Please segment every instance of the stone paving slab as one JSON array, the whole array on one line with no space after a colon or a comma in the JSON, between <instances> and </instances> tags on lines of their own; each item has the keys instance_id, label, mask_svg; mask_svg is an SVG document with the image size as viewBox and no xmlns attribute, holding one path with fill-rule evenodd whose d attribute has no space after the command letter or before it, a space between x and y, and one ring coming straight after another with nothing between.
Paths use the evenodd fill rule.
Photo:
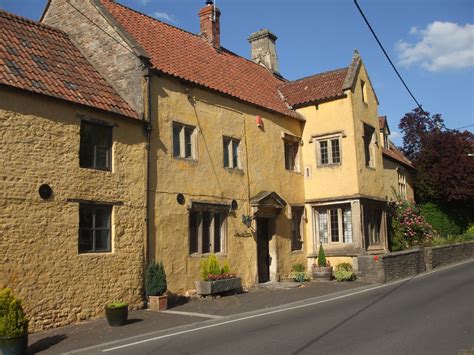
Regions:
<instances>
[{"instance_id":1,"label":"stone paving slab","mask_svg":"<svg viewBox=\"0 0 474 355\"><path fill-rule=\"evenodd\" d=\"M285 287L286 285L274 285L270 288L253 288L241 294L218 297L194 298L183 304L170 309L171 313L163 312L153 312L146 310L133 311L129 312L129 323L121 327L110 327L104 318L59 328L45 332L29 335L29 353L56 354L71 351L123 338L137 336L144 334L205 321L210 319L214 319L277 306L365 286L369 284L356 281L343 283L333 282L310 282L291 288Z\"/></svg>"}]
</instances>

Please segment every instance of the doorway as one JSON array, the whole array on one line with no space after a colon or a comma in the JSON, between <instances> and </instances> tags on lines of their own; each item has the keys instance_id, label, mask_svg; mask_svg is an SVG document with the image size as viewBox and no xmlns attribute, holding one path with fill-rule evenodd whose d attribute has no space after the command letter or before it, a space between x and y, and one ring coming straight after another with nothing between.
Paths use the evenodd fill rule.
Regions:
<instances>
[{"instance_id":1,"label":"doorway","mask_svg":"<svg viewBox=\"0 0 474 355\"><path fill-rule=\"evenodd\" d=\"M257 253L258 275L258 282L261 283L268 282L270 279L270 255L269 250L270 230L269 225L270 219L266 218L257 218Z\"/></svg>"}]
</instances>

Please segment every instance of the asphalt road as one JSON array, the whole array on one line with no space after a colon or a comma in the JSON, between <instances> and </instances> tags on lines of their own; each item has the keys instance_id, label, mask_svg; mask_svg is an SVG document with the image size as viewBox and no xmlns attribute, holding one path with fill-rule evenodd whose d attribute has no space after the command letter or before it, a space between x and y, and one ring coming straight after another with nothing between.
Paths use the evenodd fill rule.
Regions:
<instances>
[{"instance_id":1,"label":"asphalt road","mask_svg":"<svg viewBox=\"0 0 474 355\"><path fill-rule=\"evenodd\" d=\"M352 354L458 354L460 350L474 348L473 316L474 276L472 261L390 284L366 287L331 296L308 300L280 307L213 320L131 339L125 339L94 348L83 349L84 353L138 354Z\"/></svg>"}]
</instances>

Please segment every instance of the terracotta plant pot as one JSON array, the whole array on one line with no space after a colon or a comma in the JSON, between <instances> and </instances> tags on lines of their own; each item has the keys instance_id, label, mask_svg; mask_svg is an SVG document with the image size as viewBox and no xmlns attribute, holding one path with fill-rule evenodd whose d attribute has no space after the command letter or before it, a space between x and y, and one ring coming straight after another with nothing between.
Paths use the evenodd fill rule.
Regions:
<instances>
[{"instance_id":1,"label":"terracotta plant pot","mask_svg":"<svg viewBox=\"0 0 474 355\"><path fill-rule=\"evenodd\" d=\"M17 355L26 355L28 346L28 333L10 337L0 337L0 354Z\"/></svg>"},{"instance_id":2,"label":"terracotta plant pot","mask_svg":"<svg viewBox=\"0 0 474 355\"><path fill-rule=\"evenodd\" d=\"M168 297L167 295L164 295L160 296L149 296L149 309L156 312L161 311L167 310Z\"/></svg>"},{"instance_id":3,"label":"terracotta plant pot","mask_svg":"<svg viewBox=\"0 0 474 355\"><path fill-rule=\"evenodd\" d=\"M325 267L317 266L312 266L312 275L314 280L321 281L331 281L332 279L332 274L333 268L330 266Z\"/></svg>"},{"instance_id":4,"label":"terracotta plant pot","mask_svg":"<svg viewBox=\"0 0 474 355\"><path fill-rule=\"evenodd\" d=\"M123 307L114 308L110 308L106 307L105 309L107 321L108 321L109 325L114 327L117 326L121 326L127 324L128 316L128 305L127 305Z\"/></svg>"}]
</instances>

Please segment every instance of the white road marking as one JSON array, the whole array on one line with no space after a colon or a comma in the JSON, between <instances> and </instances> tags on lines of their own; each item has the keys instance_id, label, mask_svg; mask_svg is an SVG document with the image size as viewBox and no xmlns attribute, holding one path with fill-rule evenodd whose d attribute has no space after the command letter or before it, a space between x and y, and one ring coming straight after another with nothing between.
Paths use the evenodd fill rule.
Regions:
<instances>
[{"instance_id":1,"label":"white road marking","mask_svg":"<svg viewBox=\"0 0 474 355\"><path fill-rule=\"evenodd\" d=\"M337 300L383 288L398 284L406 281L410 279L420 278L434 273L462 265L468 263L473 262L473 258L468 260L446 266L440 267L427 272L410 277L383 284L342 295L322 300L301 304L302 302L306 302L312 299L295 302L292 304L299 303L299 304L283 308L277 305L278 309L274 310L233 319L191 329L176 332L130 343L114 347L101 350L103 352L108 352L149 342L184 334L198 331L238 322L293 310L312 306ZM67 353L68 354L78 353L116 344L121 342L153 335L164 331L163 331L149 333L109 342L72 351ZM234 317L239 315L233 315L228 317ZM318 299L326 296L319 296Z\"/></svg>"},{"instance_id":2,"label":"white road marking","mask_svg":"<svg viewBox=\"0 0 474 355\"><path fill-rule=\"evenodd\" d=\"M193 312L185 312L181 311L165 310L167 311L162 311L162 313L167 313L180 315L191 316L199 317L204 318L218 319L222 319L226 317L222 316L208 314Z\"/></svg>"}]
</instances>

